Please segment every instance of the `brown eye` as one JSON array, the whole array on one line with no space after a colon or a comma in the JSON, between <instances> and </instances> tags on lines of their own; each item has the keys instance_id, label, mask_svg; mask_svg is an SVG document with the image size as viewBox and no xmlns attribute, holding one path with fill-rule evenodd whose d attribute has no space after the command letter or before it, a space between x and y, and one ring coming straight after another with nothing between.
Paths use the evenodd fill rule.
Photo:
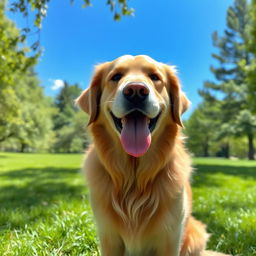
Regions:
<instances>
[{"instance_id":1,"label":"brown eye","mask_svg":"<svg viewBox=\"0 0 256 256\"><path fill-rule=\"evenodd\" d=\"M160 79L160 77L156 74L150 74L149 76L152 81L159 81Z\"/></svg>"},{"instance_id":2,"label":"brown eye","mask_svg":"<svg viewBox=\"0 0 256 256\"><path fill-rule=\"evenodd\" d=\"M121 73L116 73L116 74L112 76L110 80L116 82L117 82L122 78L123 74Z\"/></svg>"}]
</instances>

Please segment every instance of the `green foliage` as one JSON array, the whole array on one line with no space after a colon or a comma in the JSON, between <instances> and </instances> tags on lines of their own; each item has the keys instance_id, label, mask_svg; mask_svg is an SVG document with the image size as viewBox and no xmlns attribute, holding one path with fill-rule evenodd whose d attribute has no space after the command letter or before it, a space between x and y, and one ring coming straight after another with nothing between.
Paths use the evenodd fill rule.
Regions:
<instances>
[{"instance_id":1,"label":"green foliage","mask_svg":"<svg viewBox=\"0 0 256 256\"><path fill-rule=\"evenodd\" d=\"M86 123L88 122L88 118L81 112L77 112L79 113L74 113L74 116L68 119L69 123L69 124L62 127L57 130L56 131L56 136L54 145L52 147L52 151L57 152L80 153L88 146L89 140L86 134L85 129Z\"/></svg>"},{"instance_id":2,"label":"green foliage","mask_svg":"<svg viewBox=\"0 0 256 256\"><path fill-rule=\"evenodd\" d=\"M29 15L29 9L30 7L32 11L36 11L35 19L34 21L34 25L39 28L41 28L42 19L46 16L47 12L47 7L48 9L47 3L48 5L49 0L20 0L18 1L10 1L10 5L11 5L10 11L15 12L19 11L21 13L26 17Z\"/></svg>"},{"instance_id":3,"label":"green foliage","mask_svg":"<svg viewBox=\"0 0 256 256\"><path fill-rule=\"evenodd\" d=\"M235 126L238 126L235 128L238 134L241 134L254 133L256 128L256 116L251 113L248 109L243 109L245 110L240 111L235 121Z\"/></svg>"},{"instance_id":4,"label":"green foliage","mask_svg":"<svg viewBox=\"0 0 256 256\"><path fill-rule=\"evenodd\" d=\"M249 85L249 87L248 102L250 103L250 107L255 115L256 111L256 100L255 102L256 96L256 71L255 73L256 67L256 56L254 60L252 60L251 64L246 67L246 69L247 75L246 80ZM256 45L256 40L255 43Z\"/></svg>"},{"instance_id":5,"label":"green foliage","mask_svg":"<svg viewBox=\"0 0 256 256\"><path fill-rule=\"evenodd\" d=\"M53 152L82 152L89 142L85 132L85 126L88 121L88 117L77 108L74 103L76 98L81 94L81 88L76 84L70 85L65 81L64 86L56 97L55 102L55 106L58 111L53 119L54 124L55 138L55 142L52 148Z\"/></svg>"},{"instance_id":6,"label":"green foliage","mask_svg":"<svg viewBox=\"0 0 256 256\"><path fill-rule=\"evenodd\" d=\"M18 30L15 26L13 22L6 18L5 13L5 1L0 1L0 68L0 83L1 89L3 89L10 85L11 86L15 84L15 79L25 73L29 68L35 64L37 59L38 55L31 57L26 57L29 50L28 48L24 47L24 37L20 36L20 34Z\"/></svg>"},{"instance_id":7,"label":"green foliage","mask_svg":"<svg viewBox=\"0 0 256 256\"><path fill-rule=\"evenodd\" d=\"M33 72L33 67L36 63L37 55L33 57L28 57L28 49L24 47L24 38L20 34L18 30L12 22L6 18L4 12L5 5L2 1L0 4L0 91L0 109L1 113L0 118L0 138L1 148L7 148L19 150L34 150L40 147L45 147L44 143L47 139L51 125L50 115L51 111L47 100L44 96L38 80ZM16 144L14 148L12 144Z\"/></svg>"},{"instance_id":8,"label":"green foliage","mask_svg":"<svg viewBox=\"0 0 256 256\"><path fill-rule=\"evenodd\" d=\"M76 98L80 95L81 91L81 89L77 84L71 85L70 85L66 82L64 82L64 86L56 97L55 101L55 105L59 112L58 113L55 117L54 120L55 124L54 126L55 130L64 127L62 126L67 125L71 122L70 121L69 119L73 117L74 113L77 112L78 108L76 107L74 103Z\"/></svg>"},{"instance_id":9,"label":"green foliage","mask_svg":"<svg viewBox=\"0 0 256 256\"><path fill-rule=\"evenodd\" d=\"M209 98L207 102L206 100L199 105L197 109L195 110L187 121L185 125L185 133L187 136L187 145L190 151L196 156L216 156L230 158L230 150L234 144L232 138L237 134L235 128L224 120L222 112L226 110L223 107L223 101L215 99L213 100ZM232 150L233 156L241 156L240 151L238 155L235 151ZM244 146L242 150L245 150Z\"/></svg>"},{"instance_id":10,"label":"green foliage","mask_svg":"<svg viewBox=\"0 0 256 256\"><path fill-rule=\"evenodd\" d=\"M0 219L0 255L8 256L15 255L39 255L43 256L50 255L83 255L88 256L99 255L94 222L88 199L88 192L84 184L83 177L79 170L83 156L78 154L30 154L0 153L1 167L0 202L1 206ZM255 196L256 190L255 162L223 160L219 159L206 158L204 159L194 159L195 172L193 176L193 214L207 225L208 232L212 234L208 244L209 249L221 251L235 255L256 256L255 241L256 212L255 208L256 200Z\"/></svg>"},{"instance_id":11,"label":"green foliage","mask_svg":"<svg viewBox=\"0 0 256 256\"><path fill-rule=\"evenodd\" d=\"M10 20L5 17L5 2L1 0L0 5L0 91L1 89L0 98L0 109L1 113L0 118L0 142L1 142L10 137L13 136L13 131L7 128L13 124L19 125L18 124L20 120L19 117L21 112L17 92L18 87L17 82L21 86L20 80L24 79L27 74L28 70L36 63L37 56L33 57L27 57L28 49L23 46L24 39L20 35L18 30L15 26Z\"/></svg>"},{"instance_id":12,"label":"green foliage","mask_svg":"<svg viewBox=\"0 0 256 256\"><path fill-rule=\"evenodd\" d=\"M2 140L1 146L2 148L23 151L47 150L50 137L53 134L51 133L52 123L51 118L54 111L49 100L43 94L43 89L39 86L39 82L33 72L32 71L15 82L17 83L13 87L13 95L12 93L13 100L9 103L10 96L6 94L2 95L5 100L15 108L11 115L7 110L7 116L2 114L1 119L0 132Z\"/></svg>"},{"instance_id":13,"label":"green foliage","mask_svg":"<svg viewBox=\"0 0 256 256\"><path fill-rule=\"evenodd\" d=\"M230 154L233 158L234 157L241 159L246 159L247 155L247 139L248 138L239 136L240 137L235 137L230 139Z\"/></svg>"},{"instance_id":14,"label":"green foliage","mask_svg":"<svg viewBox=\"0 0 256 256\"><path fill-rule=\"evenodd\" d=\"M249 91L248 100L250 104L251 109L252 109L255 115L256 111L256 100L255 102L256 96L256 71L255 73L256 67L256 46L255 48L256 42L256 0L252 0L251 10L250 14L251 14L252 23L250 32L251 36L249 42L247 43L248 51L253 55L253 59L250 64L245 67L245 72L247 73L246 82L248 83L249 87Z\"/></svg>"},{"instance_id":15,"label":"green foliage","mask_svg":"<svg viewBox=\"0 0 256 256\"><path fill-rule=\"evenodd\" d=\"M245 0L235 0L233 5L227 10L227 28L224 32L224 34L221 38L216 31L213 35L213 43L220 53L212 55L219 65L218 67L211 66L211 70L217 81L205 81L203 89L198 93L203 97L205 102L209 102L213 106L215 106L215 115L211 115L218 118L219 122L219 128L214 132L217 138L226 140L227 148L230 148L230 140L232 136L247 136L248 140L248 159L254 159L255 150L254 149L254 134L256 130L255 123L255 118L252 112L251 104L247 99L256 99L255 93L252 88L253 80L255 77L255 56L248 50L251 43L252 35L252 27L253 21L251 13L251 3ZM216 121L213 117L212 121L213 125ZM208 121L209 117L205 117Z\"/></svg>"},{"instance_id":16,"label":"green foliage","mask_svg":"<svg viewBox=\"0 0 256 256\"><path fill-rule=\"evenodd\" d=\"M187 145L190 151L197 156L204 156L206 157L210 155L210 147L216 136L214 132L216 129L216 125L218 125L212 121L215 120L219 120L217 119L213 119L213 115L212 117L211 112L210 104L205 103L200 105L199 106L196 110L195 110L186 123L185 127L185 133L188 137L187 141Z\"/></svg>"},{"instance_id":17,"label":"green foliage","mask_svg":"<svg viewBox=\"0 0 256 256\"><path fill-rule=\"evenodd\" d=\"M88 142L85 136L84 127L86 123L86 117L83 116L74 105L74 99L80 94L81 90L77 85L68 86L67 82L54 102L50 97L45 97L43 90L37 77L33 70L37 57L27 57L28 49L24 48L24 39L14 24L5 17L4 12L4 3L0 2L0 84L0 150L25 151L46 151L69 152L82 152Z\"/></svg>"}]
</instances>

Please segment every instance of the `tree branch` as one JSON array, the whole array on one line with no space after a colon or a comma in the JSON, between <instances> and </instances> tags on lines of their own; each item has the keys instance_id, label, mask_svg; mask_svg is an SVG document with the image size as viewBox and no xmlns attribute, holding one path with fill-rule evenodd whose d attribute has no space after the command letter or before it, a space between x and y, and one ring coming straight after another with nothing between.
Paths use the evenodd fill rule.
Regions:
<instances>
[{"instance_id":1,"label":"tree branch","mask_svg":"<svg viewBox=\"0 0 256 256\"><path fill-rule=\"evenodd\" d=\"M11 137L15 135L15 134L16 133L12 132L7 135L1 138L0 139L0 143Z\"/></svg>"}]
</instances>

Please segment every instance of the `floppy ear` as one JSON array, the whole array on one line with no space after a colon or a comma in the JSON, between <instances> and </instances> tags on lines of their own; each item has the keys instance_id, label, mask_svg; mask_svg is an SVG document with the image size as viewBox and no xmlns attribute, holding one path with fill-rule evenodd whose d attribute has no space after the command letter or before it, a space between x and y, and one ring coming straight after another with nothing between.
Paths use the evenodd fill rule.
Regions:
<instances>
[{"instance_id":1,"label":"floppy ear","mask_svg":"<svg viewBox=\"0 0 256 256\"><path fill-rule=\"evenodd\" d=\"M165 65L168 79L169 87L169 93L171 105L171 112L173 119L176 123L182 127L183 127L182 121L181 120L181 116L188 108L190 104L190 102L187 98L185 94L181 90L181 88L180 83L178 78L175 74L175 70L171 66Z\"/></svg>"},{"instance_id":2,"label":"floppy ear","mask_svg":"<svg viewBox=\"0 0 256 256\"><path fill-rule=\"evenodd\" d=\"M101 87L102 79L107 63L104 63L97 66L94 73L90 86L85 90L82 93L76 100L76 103L80 106L82 110L89 114L90 118L88 124L89 125L97 119L99 112L99 108L101 93Z\"/></svg>"}]
</instances>

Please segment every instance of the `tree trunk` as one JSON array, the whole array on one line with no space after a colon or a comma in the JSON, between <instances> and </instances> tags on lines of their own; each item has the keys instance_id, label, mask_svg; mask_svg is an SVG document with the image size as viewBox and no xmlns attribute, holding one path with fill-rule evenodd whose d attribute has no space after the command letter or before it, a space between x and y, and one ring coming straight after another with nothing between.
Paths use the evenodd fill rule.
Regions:
<instances>
[{"instance_id":1,"label":"tree trunk","mask_svg":"<svg viewBox=\"0 0 256 256\"><path fill-rule=\"evenodd\" d=\"M224 157L228 159L230 156L230 150L229 143L226 143L223 147L223 149Z\"/></svg>"},{"instance_id":2,"label":"tree trunk","mask_svg":"<svg viewBox=\"0 0 256 256\"><path fill-rule=\"evenodd\" d=\"M203 155L204 157L208 157L209 155L209 149L208 142L205 142L203 145Z\"/></svg>"},{"instance_id":3,"label":"tree trunk","mask_svg":"<svg viewBox=\"0 0 256 256\"><path fill-rule=\"evenodd\" d=\"M23 153L24 153L26 148L26 144L25 143L21 143L21 145L20 152Z\"/></svg>"},{"instance_id":4,"label":"tree trunk","mask_svg":"<svg viewBox=\"0 0 256 256\"><path fill-rule=\"evenodd\" d=\"M253 139L253 135L252 133L248 133L247 135L248 139L248 158L249 160L253 160L255 159L254 156L255 152Z\"/></svg>"}]
</instances>

